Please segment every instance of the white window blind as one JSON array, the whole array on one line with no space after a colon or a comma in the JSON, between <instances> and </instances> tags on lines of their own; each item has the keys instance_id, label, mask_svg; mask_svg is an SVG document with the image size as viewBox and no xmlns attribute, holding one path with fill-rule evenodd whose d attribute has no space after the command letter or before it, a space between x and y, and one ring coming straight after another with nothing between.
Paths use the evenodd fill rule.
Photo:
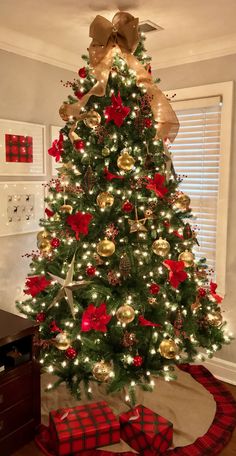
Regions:
<instances>
[{"instance_id":1,"label":"white window blind","mask_svg":"<svg viewBox=\"0 0 236 456\"><path fill-rule=\"evenodd\" d=\"M175 169L177 174L185 177L180 186L181 190L190 196L191 200L191 206L193 214L197 218L190 221L191 224L197 226L197 236L200 246L194 249L196 259L206 257L208 266L215 270L216 264L216 243L217 221L217 208L219 189L220 138L221 124L221 100L219 96L207 98L173 102L172 106L176 112L180 123L180 128L179 133L174 143L171 147Z\"/></svg>"}]
</instances>

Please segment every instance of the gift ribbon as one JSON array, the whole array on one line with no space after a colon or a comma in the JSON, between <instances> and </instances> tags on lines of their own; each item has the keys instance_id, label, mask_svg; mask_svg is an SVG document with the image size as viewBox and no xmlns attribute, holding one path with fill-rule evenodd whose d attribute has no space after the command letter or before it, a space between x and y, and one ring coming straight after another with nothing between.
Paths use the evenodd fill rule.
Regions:
<instances>
[{"instance_id":1,"label":"gift ribbon","mask_svg":"<svg viewBox=\"0 0 236 456\"><path fill-rule=\"evenodd\" d=\"M166 97L153 81L151 76L148 72L132 53L134 52L138 44L139 35L138 26L139 20L128 13L124 12L118 12L113 18L112 23L102 16L97 15L90 27L90 35L92 41L89 47L89 51L90 63L93 69L92 72L97 81L88 93L75 103L62 105L59 112L63 120L68 121L70 118L81 119L81 109L85 106L92 95L100 97L105 95L107 82L112 68L113 60L115 54L119 54L126 62L129 68L133 70L136 74L136 85L145 89L150 98L150 103L154 118L157 124L156 129L156 138L163 139L168 138L172 143L178 133L179 123L175 113Z\"/></svg>"}]
</instances>

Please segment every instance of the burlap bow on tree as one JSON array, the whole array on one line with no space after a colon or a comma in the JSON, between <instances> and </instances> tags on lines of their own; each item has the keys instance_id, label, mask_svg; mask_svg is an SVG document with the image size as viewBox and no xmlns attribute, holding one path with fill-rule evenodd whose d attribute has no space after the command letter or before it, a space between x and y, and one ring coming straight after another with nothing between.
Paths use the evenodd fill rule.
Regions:
<instances>
[{"instance_id":1,"label":"burlap bow on tree","mask_svg":"<svg viewBox=\"0 0 236 456\"><path fill-rule=\"evenodd\" d=\"M90 91L74 104L62 104L59 112L63 120L68 121L71 115L76 120L81 119L81 108L85 106L92 95L101 97L105 95L107 82L111 71L114 57L117 53L125 60L129 68L135 71L136 75L136 83L138 87L142 87L146 89L146 93L150 96L150 103L154 118L156 122L157 138L168 138L172 143L178 133L179 125L178 120L170 104L165 96L153 81L151 76L148 72L132 53L134 52L138 44L139 36L138 26L139 20L128 13L124 12L118 12L111 22L98 14L90 26L90 36L92 39L89 49L90 64L93 68L92 72L97 81Z\"/></svg>"}]
</instances>

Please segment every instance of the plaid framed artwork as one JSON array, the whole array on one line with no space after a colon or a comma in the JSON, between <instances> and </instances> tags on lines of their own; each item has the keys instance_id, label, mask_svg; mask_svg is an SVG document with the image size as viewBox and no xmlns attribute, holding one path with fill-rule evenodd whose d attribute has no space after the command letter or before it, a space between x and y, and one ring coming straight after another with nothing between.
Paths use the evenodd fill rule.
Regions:
<instances>
[{"instance_id":1,"label":"plaid framed artwork","mask_svg":"<svg viewBox=\"0 0 236 456\"><path fill-rule=\"evenodd\" d=\"M44 217L45 181L39 181L35 182L27 181L8 182L0 182L0 203L1 207L0 218L0 237L4 236L20 234L34 232L39 230L39 219Z\"/></svg>"},{"instance_id":2,"label":"plaid framed artwork","mask_svg":"<svg viewBox=\"0 0 236 456\"><path fill-rule=\"evenodd\" d=\"M45 146L45 125L2 119L0 119L0 176L46 176Z\"/></svg>"}]
</instances>

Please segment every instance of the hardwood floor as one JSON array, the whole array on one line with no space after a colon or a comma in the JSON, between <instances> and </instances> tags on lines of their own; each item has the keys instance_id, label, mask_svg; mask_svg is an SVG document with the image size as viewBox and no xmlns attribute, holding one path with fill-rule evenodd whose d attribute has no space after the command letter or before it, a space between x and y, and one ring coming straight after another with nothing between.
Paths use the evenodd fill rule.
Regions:
<instances>
[{"instance_id":1,"label":"hardwood floor","mask_svg":"<svg viewBox=\"0 0 236 456\"><path fill-rule=\"evenodd\" d=\"M31 442L31 443L27 445L13 455L11 456L43 456L43 454L37 447L34 443L35 442ZM236 456L236 428L231 439L231 440L221 453L220 456ZM232 394L236 401L236 386L228 385L230 384L225 384L225 385ZM0 456L5 456L1 454Z\"/></svg>"}]
</instances>

